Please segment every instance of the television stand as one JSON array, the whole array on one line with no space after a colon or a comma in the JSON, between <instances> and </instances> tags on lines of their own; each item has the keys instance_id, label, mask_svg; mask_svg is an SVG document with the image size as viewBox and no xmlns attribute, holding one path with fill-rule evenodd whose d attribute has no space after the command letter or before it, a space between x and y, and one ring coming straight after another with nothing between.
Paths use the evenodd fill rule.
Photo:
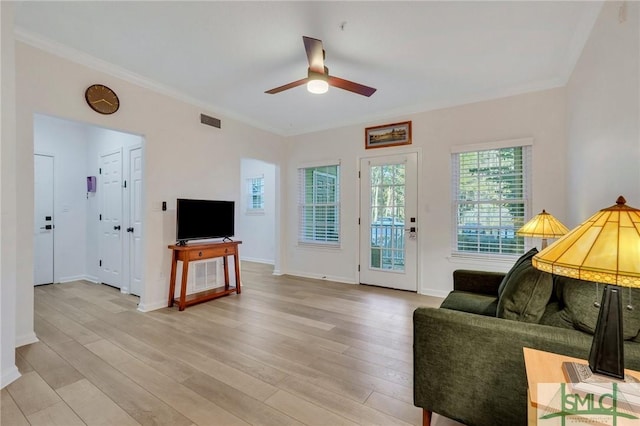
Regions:
<instances>
[{"instance_id":1,"label":"television stand","mask_svg":"<svg viewBox=\"0 0 640 426\"><path fill-rule=\"evenodd\" d=\"M170 284L168 300L168 307L172 307L174 303L178 303L179 311L183 311L188 306L207 301L234 293L241 294L241 288L238 246L242 241L224 241L213 243L180 245L176 244L167 246L173 251L172 260ZM186 293L189 261L217 258L218 257L223 257L225 283L224 287L215 288L188 295ZM235 276L236 284L234 288L229 286L228 256L234 256ZM182 278L179 298L175 298L175 291L177 264L178 261L182 261Z\"/></svg>"}]
</instances>

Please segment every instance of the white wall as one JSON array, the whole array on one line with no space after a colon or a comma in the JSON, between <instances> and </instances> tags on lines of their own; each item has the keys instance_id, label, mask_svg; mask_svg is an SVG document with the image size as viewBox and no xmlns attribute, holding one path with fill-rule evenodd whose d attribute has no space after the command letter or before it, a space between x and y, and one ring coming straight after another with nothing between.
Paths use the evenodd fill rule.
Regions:
<instances>
[{"instance_id":1,"label":"white wall","mask_svg":"<svg viewBox=\"0 0 640 426\"><path fill-rule=\"evenodd\" d=\"M34 113L41 113L143 136L145 141L144 264L145 283L140 308L144 310L159 308L166 304L171 257L167 246L175 241L175 199L181 197L229 199L239 201L240 187L240 161L244 156L279 165L284 157L282 137L254 128L168 96L35 48L20 42L16 42L16 57L17 140L18 144L16 168L12 175L24 185L17 198L18 219L17 232L21 235L30 235L33 224L33 163ZM20 238L15 249L22 255L17 267L19 280L17 289L19 310L16 325L19 334L33 332L33 287L31 278L33 267L33 243L31 238ZM108 85L118 93L121 103L119 111L112 115L106 116L95 113L85 104L84 91L88 86L98 82ZM216 129L199 123L200 112L222 118L222 129ZM167 201L170 211L162 212L161 201Z\"/></svg>"},{"instance_id":2,"label":"white wall","mask_svg":"<svg viewBox=\"0 0 640 426\"><path fill-rule=\"evenodd\" d=\"M16 290L16 183L15 176L16 172L15 159L16 143L15 74L15 56L13 38L13 27L14 7L13 2L0 2L0 42L1 62L0 72L1 96L0 114L1 126L0 159L1 163L0 184L0 239L1 243L0 262L0 389L21 376L15 364L16 328L16 303L25 301L23 297L17 299ZM33 332L28 336L20 335L25 341L34 336ZM32 235L29 231L26 235Z\"/></svg>"},{"instance_id":3,"label":"white wall","mask_svg":"<svg viewBox=\"0 0 640 426\"><path fill-rule=\"evenodd\" d=\"M409 150L418 150L421 155L419 184L418 219L420 253L419 266L419 293L445 296L452 288L452 271L461 268L493 270L507 270L513 262L460 261L451 258L451 187L450 154L452 146L529 137L534 138L532 186L532 214L545 209L562 221L566 220L565 191L565 93L563 88L549 90L390 119L388 123L411 120L413 129L413 143L410 147L364 150L364 125L293 137L289 144L286 190L289 194L297 194L296 169L307 162L341 159L341 204L342 224L340 249L322 249L298 246L294 226L286 239L286 273L331 279L346 282L357 282L358 225L358 162L361 157L384 155ZM285 208L287 224L297 224L296 197L289 197Z\"/></svg>"},{"instance_id":4,"label":"white wall","mask_svg":"<svg viewBox=\"0 0 640 426\"><path fill-rule=\"evenodd\" d=\"M613 205L618 195L624 195L629 205L640 208L640 149L639 116L640 88L639 84L640 68L639 18L640 6L639 2L625 2L611 1L605 3L567 85L567 128L568 150L571 154L567 158L567 186L569 227L578 225L600 209ZM627 18L621 22L621 8L626 7L622 12Z\"/></svg>"},{"instance_id":5,"label":"white wall","mask_svg":"<svg viewBox=\"0 0 640 426\"><path fill-rule=\"evenodd\" d=\"M276 241L275 229L276 217L276 167L272 164L249 158L242 158L241 163L241 200L237 211L238 223L236 227L236 235L244 242L240 248L241 258L247 260L270 264L274 264L275 259ZM259 214L247 213L248 199L248 189L247 182L249 178L264 177L264 197L265 202L264 211Z\"/></svg>"}]
</instances>

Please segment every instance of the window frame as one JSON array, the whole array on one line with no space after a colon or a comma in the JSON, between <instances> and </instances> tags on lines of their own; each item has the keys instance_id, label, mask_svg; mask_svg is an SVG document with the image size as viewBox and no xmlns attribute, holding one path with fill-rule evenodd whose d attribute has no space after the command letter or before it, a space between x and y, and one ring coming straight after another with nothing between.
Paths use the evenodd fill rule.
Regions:
<instances>
[{"instance_id":1,"label":"window frame","mask_svg":"<svg viewBox=\"0 0 640 426\"><path fill-rule=\"evenodd\" d=\"M341 163L337 161L302 166L298 167L298 230L297 243L301 246L313 246L329 248L341 248L341 206L340 199ZM322 200L321 185L321 178L334 181L329 185L325 184L325 189L332 187L334 192L332 201ZM316 228L324 222L315 220L316 214L326 208L324 224L325 230L319 233ZM327 213L331 208L333 212L333 222L326 221L326 217L331 216ZM336 167L336 174L326 173L327 168ZM310 171L311 181L310 185L307 184L307 171ZM307 219L310 213L313 218L310 225ZM329 224L334 228L334 232L329 232L328 228ZM336 238L330 238L333 234ZM308 237L311 232L311 238Z\"/></svg>"},{"instance_id":2,"label":"window frame","mask_svg":"<svg viewBox=\"0 0 640 426\"><path fill-rule=\"evenodd\" d=\"M452 220L451 233L452 237L451 250L452 257L463 258L472 258L486 260L509 260L518 257L528 249L525 239L520 242L516 252L504 252L502 245L502 235L513 232L514 238L523 238L514 236L519 228L516 224L514 228L503 226L497 226L500 251L481 251L481 243L478 239L478 250L459 250L459 237L460 225L458 221L459 206L469 202L460 199L459 193L462 176L460 169L460 154L471 153L479 153L485 151L498 151L513 148L522 148L522 172L520 176L522 183L522 198L516 198L478 199L473 202L479 205L493 205L503 206L507 204L522 204L522 216L516 216L524 224L526 218L530 216L532 200L531 194L532 178L533 138L524 138L511 140L456 146L451 149L451 178L452 188L451 192ZM500 211L498 216L501 222L504 214Z\"/></svg>"},{"instance_id":3,"label":"window frame","mask_svg":"<svg viewBox=\"0 0 640 426\"><path fill-rule=\"evenodd\" d=\"M260 175L247 178L247 195L246 200L247 204L245 212L250 215L261 215L265 214L265 180L264 175ZM261 180L260 191L259 193L254 192L255 187L254 184L256 180ZM261 201L261 207L254 207L254 197L258 196Z\"/></svg>"}]
</instances>

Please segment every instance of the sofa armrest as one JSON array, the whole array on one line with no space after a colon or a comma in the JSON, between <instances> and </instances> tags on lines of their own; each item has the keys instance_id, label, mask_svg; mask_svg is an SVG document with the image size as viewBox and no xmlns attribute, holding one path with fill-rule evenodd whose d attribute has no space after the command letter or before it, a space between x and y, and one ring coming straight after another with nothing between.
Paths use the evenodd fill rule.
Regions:
<instances>
[{"instance_id":1,"label":"sofa armrest","mask_svg":"<svg viewBox=\"0 0 640 426\"><path fill-rule=\"evenodd\" d=\"M453 271L453 280L454 290L484 294L498 297L498 288L506 273L466 270L461 269Z\"/></svg>"},{"instance_id":2,"label":"sofa armrest","mask_svg":"<svg viewBox=\"0 0 640 426\"><path fill-rule=\"evenodd\" d=\"M414 313L414 405L471 425L527 425L527 383L523 352L523 346L587 359L592 337L578 331L471 314L453 310L430 308L418 308Z\"/></svg>"}]
</instances>

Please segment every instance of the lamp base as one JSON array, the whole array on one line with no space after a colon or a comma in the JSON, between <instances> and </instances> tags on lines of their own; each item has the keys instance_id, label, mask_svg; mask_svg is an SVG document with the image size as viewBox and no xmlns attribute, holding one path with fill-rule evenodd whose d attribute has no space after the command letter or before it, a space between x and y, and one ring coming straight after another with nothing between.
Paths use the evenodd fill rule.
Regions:
<instances>
[{"instance_id":1,"label":"lamp base","mask_svg":"<svg viewBox=\"0 0 640 426\"><path fill-rule=\"evenodd\" d=\"M604 289L597 323L593 340L589 356L589 367L593 373L600 374L620 379L624 379L624 356L622 326L621 291L619 287L614 285L606 285Z\"/></svg>"}]
</instances>

